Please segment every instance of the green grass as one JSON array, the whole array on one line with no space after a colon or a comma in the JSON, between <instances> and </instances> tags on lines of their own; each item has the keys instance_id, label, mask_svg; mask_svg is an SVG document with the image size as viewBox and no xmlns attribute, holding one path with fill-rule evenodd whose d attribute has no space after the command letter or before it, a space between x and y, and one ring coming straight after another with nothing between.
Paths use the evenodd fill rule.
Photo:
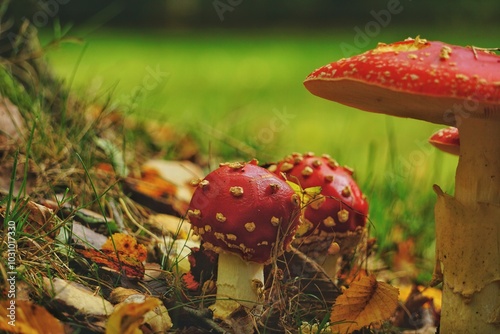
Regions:
<instances>
[{"instance_id":1,"label":"green grass","mask_svg":"<svg viewBox=\"0 0 500 334\"><path fill-rule=\"evenodd\" d=\"M96 31L85 36L83 45L75 44L64 45L48 55L57 74L67 78L80 93L90 99L105 99L111 94L112 100L121 105L121 109L132 117L149 118L171 123L197 136L203 153L224 159L249 159L255 156L262 162L276 160L293 151L304 152L328 153L342 163L354 167L359 183L371 202L370 215L373 225L372 231L382 249L390 251L395 242L390 230L396 224L401 226L405 237L416 237L418 254L430 258L433 250L433 184L440 184L445 191L452 192L457 158L436 151L427 144L427 138L441 126L414 120L402 119L363 112L315 97L303 87L302 81L314 69L342 57L341 42L352 44L355 32L350 28L321 31L230 31L226 30L206 32ZM456 44L492 47L496 41L485 31L460 27L442 29L434 27L387 27L363 49L370 49L379 41L389 42L420 34L424 38L442 40ZM285 122L276 117L277 111L289 115ZM150 70L162 72L157 81L152 78ZM220 162L215 157L212 166Z\"/></svg>"}]
</instances>

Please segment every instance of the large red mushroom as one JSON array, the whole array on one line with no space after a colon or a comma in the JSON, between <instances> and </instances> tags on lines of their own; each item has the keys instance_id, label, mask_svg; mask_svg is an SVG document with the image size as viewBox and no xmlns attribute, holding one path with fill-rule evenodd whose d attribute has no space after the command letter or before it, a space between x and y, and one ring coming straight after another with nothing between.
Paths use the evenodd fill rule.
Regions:
<instances>
[{"instance_id":1,"label":"large red mushroom","mask_svg":"<svg viewBox=\"0 0 500 334\"><path fill-rule=\"evenodd\" d=\"M216 302L211 307L215 318L225 319L242 306L252 309L260 302L260 290L264 282L263 267L283 253L291 243L299 220L299 198L288 184L277 176L261 166L254 160L248 163L225 163L197 183L197 187L189 205L188 216L194 231L202 238L204 247L219 254L217 274L217 293Z\"/></svg>"},{"instance_id":2,"label":"large red mushroom","mask_svg":"<svg viewBox=\"0 0 500 334\"><path fill-rule=\"evenodd\" d=\"M353 178L353 170L346 166L342 166L335 160L328 155L316 156L311 152L304 154L294 153L287 156L277 164L269 167L271 171L290 181L298 184L306 193L301 225L293 244L301 251L318 262L330 278L335 279L337 272L337 261L341 255L351 255L363 235L368 215L368 202ZM307 193L307 189L312 189L320 187L319 193L314 191Z\"/></svg>"},{"instance_id":3,"label":"large red mushroom","mask_svg":"<svg viewBox=\"0 0 500 334\"><path fill-rule=\"evenodd\" d=\"M412 118L458 127L460 134L460 153L456 177L455 196L447 195L436 185L437 203L435 210L436 226L436 250L437 264L435 272L435 281L443 280L443 300L440 330L444 333L498 333L500 327L500 56L488 51L473 47L464 47L416 38L390 44L380 44L374 49L359 55L337 61L315 70L306 79L304 84L309 91L318 96L367 111Z\"/></svg>"}]
</instances>

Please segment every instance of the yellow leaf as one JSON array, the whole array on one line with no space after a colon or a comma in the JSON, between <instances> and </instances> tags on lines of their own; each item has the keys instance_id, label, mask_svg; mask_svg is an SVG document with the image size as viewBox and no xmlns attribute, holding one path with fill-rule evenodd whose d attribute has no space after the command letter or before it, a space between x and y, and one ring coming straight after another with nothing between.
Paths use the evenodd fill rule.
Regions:
<instances>
[{"instance_id":1,"label":"yellow leaf","mask_svg":"<svg viewBox=\"0 0 500 334\"><path fill-rule=\"evenodd\" d=\"M12 333L35 334L64 334L64 328L62 324L43 307L27 301L17 300L5 300L0 302L0 330Z\"/></svg>"},{"instance_id":2,"label":"yellow leaf","mask_svg":"<svg viewBox=\"0 0 500 334\"><path fill-rule=\"evenodd\" d=\"M376 281L375 277L372 275L363 277L358 281L352 283L348 289L342 295L338 297L332 309L330 320L332 324L332 331L342 333L350 333L363 327L371 325L375 325L389 318L394 312L398 304L398 289L393 287L386 283Z\"/></svg>"},{"instance_id":3,"label":"yellow leaf","mask_svg":"<svg viewBox=\"0 0 500 334\"><path fill-rule=\"evenodd\" d=\"M311 200L316 198L317 196L321 194L322 188L321 186L310 187L308 188L303 189L300 185L288 180L285 180L288 184L300 198L303 205L307 205Z\"/></svg>"},{"instance_id":4,"label":"yellow leaf","mask_svg":"<svg viewBox=\"0 0 500 334\"><path fill-rule=\"evenodd\" d=\"M109 317L106 327L106 334L143 334L139 327L144 320L144 316L145 314L161 304L160 300L156 298L148 298L142 303L137 303L123 304L119 307L117 307Z\"/></svg>"}]
</instances>

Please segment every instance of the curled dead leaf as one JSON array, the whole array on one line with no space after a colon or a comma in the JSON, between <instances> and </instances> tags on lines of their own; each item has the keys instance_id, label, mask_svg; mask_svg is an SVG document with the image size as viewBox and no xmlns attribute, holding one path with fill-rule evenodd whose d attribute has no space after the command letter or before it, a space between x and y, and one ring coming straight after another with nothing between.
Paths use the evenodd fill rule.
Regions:
<instances>
[{"instance_id":1,"label":"curled dead leaf","mask_svg":"<svg viewBox=\"0 0 500 334\"><path fill-rule=\"evenodd\" d=\"M154 333L164 332L168 330L172 327L172 322L165 307L159 299L155 298L149 298L140 294L131 295L121 303L116 306L114 311L110 316L106 325L106 334L138 334L143 333L139 327L144 323L148 325Z\"/></svg>"}]
</instances>

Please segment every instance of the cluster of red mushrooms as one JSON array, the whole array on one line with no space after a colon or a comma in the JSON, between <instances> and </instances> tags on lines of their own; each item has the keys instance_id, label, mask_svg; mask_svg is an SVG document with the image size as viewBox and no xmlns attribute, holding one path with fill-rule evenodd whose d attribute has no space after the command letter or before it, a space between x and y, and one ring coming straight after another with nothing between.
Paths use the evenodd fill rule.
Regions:
<instances>
[{"instance_id":1,"label":"cluster of red mushrooms","mask_svg":"<svg viewBox=\"0 0 500 334\"><path fill-rule=\"evenodd\" d=\"M367 217L368 205L365 198L352 178L352 170L341 166L329 156L318 157L311 153L303 155L295 153L266 169L258 165L256 159L249 162L224 163L204 178L195 182L196 187L187 214L194 232L203 239L203 248L218 253L217 284L217 301L210 306L215 318L226 319L242 306L259 313L263 300L264 266L277 258L293 244L299 248L315 244L314 252L323 255L321 262L328 266L328 254L336 261L344 248L342 240L351 252L360 239ZM335 265L331 264L328 270L333 278L335 274ZM309 187L318 187L316 192L308 192ZM300 191L291 187L290 182L295 183Z\"/></svg>"},{"instance_id":2,"label":"cluster of red mushrooms","mask_svg":"<svg viewBox=\"0 0 500 334\"><path fill-rule=\"evenodd\" d=\"M454 197L443 192L438 186L433 187L438 197L436 208L436 265L433 283L443 282L443 300L441 322L441 333L491 333L500 331L500 57L491 52L473 47L462 47L417 38L390 44L379 44L375 49L347 59L342 59L317 69L306 78L304 85L314 95L367 111L414 118L456 127L440 130L429 140L436 147L459 156ZM352 177L352 169L341 166L329 156L318 156L308 153L291 155L268 169L258 166L256 162L223 164L198 183L187 214L193 229L203 239L205 248L219 253L216 302L211 307L215 317L223 319L242 306L257 309L262 301L263 267L293 245L323 263L333 277L340 252L350 252L360 238L367 221L368 204ZM290 184L298 184L299 194Z\"/></svg>"}]
</instances>

